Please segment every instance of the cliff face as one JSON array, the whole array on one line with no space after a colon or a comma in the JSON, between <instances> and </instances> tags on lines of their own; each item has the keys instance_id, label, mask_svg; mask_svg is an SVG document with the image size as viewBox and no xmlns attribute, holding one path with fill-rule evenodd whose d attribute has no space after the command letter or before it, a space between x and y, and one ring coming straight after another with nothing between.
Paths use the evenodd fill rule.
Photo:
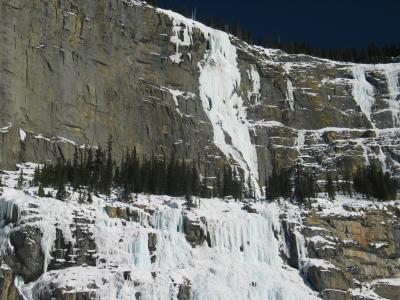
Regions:
<instances>
[{"instance_id":1,"label":"cliff face","mask_svg":"<svg viewBox=\"0 0 400 300\"><path fill-rule=\"evenodd\" d=\"M400 278L400 270L399 261L400 251L399 218L400 214L398 202L390 202L382 204L340 196L333 202L322 199L315 200L309 208L304 208L294 213L292 207L284 213L282 218L289 247L286 253L287 260L290 265L299 267L312 286L321 293L324 299L369 299L364 292L369 289L375 293L370 295L371 299L382 297L388 299L398 299L398 284L386 278Z\"/></svg>"},{"instance_id":2,"label":"cliff face","mask_svg":"<svg viewBox=\"0 0 400 300\"><path fill-rule=\"evenodd\" d=\"M1 1L1 58L2 64L0 89L2 109L0 119L5 128L10 123L17 134L20 127L28 132L25 149L19 145L18 138L3 137L9 140L2 145L1 164L9 167L21 157L44 160L48 154L43 155L38 151L32 151L36 142L45 147L46 141L34 137L40 134L44 137L53 138L62 137L80 144L86 143L91 145L104 144L111 134L119 154L126 147L132 148L135 144L141 153L159 153L168 155L174 147L180 156L197 157L199 150L205 158L203 147L213 135L198 99L189 91L198 94L198 70L196 64L203 52L202 47L193 56L193 62L181 67L171 62L168 56L175 52L175 46L170 41L172 22L169 17L139 5L129 5L121 1ZM205 48L204 37L201 44Z\"/></svg>"},{"instance_id":3,"label":"cliff face","mask_svg":"<svg viewBox=\"0 0 400 300\"><path fill-rule=\"evenodd\" d=\"M119 203L117 190L111 196L93 195L91 204L86 201L87 196L68 187L65 201L54 199L57 190L45 187L46 197L37 197L37 187L29 186L36 164L19 165L25 174L25 182L19 183L19 171L4 171L1 176L4 186L0 188L0 300L31 299L128 299L290 299L363 300L398 299L400 287L400 225L400 201L378 203L339 195L333 203L320 194L308 207L294 205L288 201L276 202L239 202L232 199L204 199L194 198L192 204L181 198L140 194L131 196L129 201Z\"/></svg>"},{"instance_id":4,"label":"cliff face","mask_svg":"<svg viewBox=\"0 0 400 300\"><path fill-rule=\"evenodd\" d=\"M170 155L173 150L178 156L196 160L203 174L212 176L215 166L225 159L239 166L256 181L264 183L265 173L271 172L273 165L279 167L291 165L297 160L318 173L326 169L341 171L345 164L355 168L366 163L375 163L399 175L399 150L396 141L399 137L399 84L400 64L378 65L361 65L341 63L300 55L288 55L280 51L250 46L227 34L214 30L170 12L152 8L135 1L33 1L1 0L0 44L1 70L0 74L1 128L0 165L11 168L18 161L42 161L52 159L61 152L68 157L73 147L72 141L77 144L104 144L109 136L113 136L117 157L127 147L131 148L135 145L140 153Z\"/></svg>"}]
</instances>

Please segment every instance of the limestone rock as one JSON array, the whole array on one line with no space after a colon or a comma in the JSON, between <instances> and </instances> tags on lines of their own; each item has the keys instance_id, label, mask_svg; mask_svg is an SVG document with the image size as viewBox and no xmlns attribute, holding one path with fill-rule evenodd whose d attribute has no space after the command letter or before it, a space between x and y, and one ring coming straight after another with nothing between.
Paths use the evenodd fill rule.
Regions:
<instances>
[{"instance_id":1,"label":"limestone rock","mask_svg":"<svg viewBox=\"0 0 400 300\"><path fill-rule=\"evenodd\" d=\"M27 226L19 230L11 232L10 239L11 244L14 248L14 252L4 257L5 262L9 265L16 274L20 274L24 279L27 282L35 280L43 273L44 257L41 246L42 234L39 228L30 226Z\"/></svg>"},{"instance_id":2,"label":"limestone rock","mask_svg":"<svg viewBox=\"0 0 400 300\"><path fill-rule=\"evenodd\" d=\"M179 290L178 297L177 295L178 300L188 300L192 299L192 291L191 284L189 280L186 280L186 284L183 284L179 286Z\"/></svg>"},{"instance_id":3,"label":"limestone rock","mask_svg":"<svg viewBox=\"0 0 400 300\"><path fill-rule=\"evenodd\" d=\"M7 265L3 264L0 268L0 300L20 300L19 295L17 290L15 286L14 285L14 279L12 270Z\"/></svg>"},{"instance_id":4,"label":"limestone rock","mask_svg":"<svg viewBox=\"0 0 400 300\"><path fill-rule=\"evenodd\" d=\"M326 268L319 266L312 265L307 269L306 274L307 279L311 284L316 291L322 291L328 289L334 289L343 291L347 291L351 286L350 282L346 277L342 270L335 268Z\"/></svg>"},{"instance_id":5,"label":"limestone rock","mask_svg":"<svg viewBox=\"0 0 400 300\"><path fill-rule=\"evenodd\" d=\"M192 220L186 216L184 218L184 229L186 240L193 246L191 247L199 246L203 245L203 244L206 239L206 235L204 231L204 228L205 224L202 224L202 221L198 221ZM205 221L204 219L203 222Z\"/></svg>"},{"instance_id":6,"label":"limestone rock","mask_svg":"<svg viewBox=\"0 0 400 300\"><path fill-rule=\"evenodd\" d=\"M396 282L387 281L389 282L381 281L376 282L378 283L373 284L373 289L375 293L384 298L394 300L399 299L400 295L400 282L394 283Z\"/></svg>"},{"instance_id":7,"label":"limestone rock","mask_svg":"<svg viewBox=\"0 0 400 300\"><path fill-rule=\"evenodd\" d=\"M250 205L247 204L243 206L242 209L250 213L252 213L256 214L257 212L257 210Z\"/></svg>"},{"instance_id":8,"label":"limestone rock","mask_svg":"<svg viewBox=\"0 0 400 300\"><path fill-rule=\"evenodd\" d=\"M138 154L185 157L189 160L196 160L203 176L206 170L212 177L216 172L215 167L231 160L213 143L213 128L202 103L199 86L199 69L207 50L207 37L199 28L193 28L190 38L192 45L179 47L181 61L177 64L170 57L176 54L177 48L170 38L174 35L173 22L169 16L146 5L127 5L126 1L95 1L91 2L64 0L54 2L14 0L12 6L6 0L0 4L0 39L6 42L0 44L0 58L5 67L0 77L0 167L14 168L16 162L26 161L45 162L59 157L71 158L77 145L104 145L112 134L116 159L120 159L124 149L136 147ZM396 101L392 82L399 81L396 66L390 75L382 66L355 65L339 62L331 62L304 55L289 55L281 51L265 51L232 37L231 43L237 48L237 66L240 73L240 85L235 88L235 93L242 98L252 143L256 150L260 182L262 186L273 167L292 167L299 158L319 176L327 169L335 169L340 174L347 165L353 169L365 163L364 149L379 146L388 169L400 176L400 170L394 162L398 161L398 144L390 142L399 138L397 131L383 131L377 137L371 122L379 129L399 127L395 111L390 110L390 101ZM371 108L371 116L362 110L353 92L356 84L354 72L358 70L373 91L375 104ZM368 161L381 164L382 156L368 155ZM26 137L21 141L19 129L25 130ZM47 31L42 31L42 24L52 24ZM233 141L228 133L225 141ZM258 74L255 81L251 74Z\"/></svg>"},{"instance_id":9,"label":"limestone rock","mask_svg":"<svg viewBox=\"0 0 400 300\"><path fill-rule=\"evenodd\" d=\"M135 210L129 209L125 207L119 207L107 206L106 208L106 212L110 218L119 218L128 221L132 221L139 222L140 220L140 214L138 210Z\"/></svg>"},{"instance_id":10,"label":"limestone rock","mask_svg":"<svg viewBox=\"0 0 400 300\"><path fill-rule=\"evenodd\" d=\"M353 299L351 295L348 292L339 290L330 289L326 289L322 291L321 290L321 295L324 300L351 300Z\"/></svg>"}]
</instances>

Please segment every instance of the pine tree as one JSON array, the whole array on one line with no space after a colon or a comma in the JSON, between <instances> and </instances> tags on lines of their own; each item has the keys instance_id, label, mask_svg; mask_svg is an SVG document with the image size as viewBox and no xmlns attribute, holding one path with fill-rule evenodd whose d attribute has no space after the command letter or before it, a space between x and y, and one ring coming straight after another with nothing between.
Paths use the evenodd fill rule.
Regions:
<instances>
[{"instance_id":1,"label":"pine tree","mask_svg":"<svg viewBox=\"0 0 400 300\"><path fill-rule=\"evenodd\" d=\"M75 191L78 189L80 182L80 176L79 163L79 159L78 150L76 146L75 149L73 156L72 171L72 173L71 184L74 191Z\"/></svg>"},{"instance_id":2,"label":"pine tree","mask_svg":"<svg viewBox=\"0 0 400 300\"><path fill-rule=\"evenodd\" d=\"M295 186L294 195L295 197L299 202L304 204L306 199L310 200L311 198L315 198L316 194L315 183L314 177L310 174L304 171L300 165L297 165L296 168Z\"/></svg>"},{"instance_id":3,"label":"pine tree","mask_svg":"<svg viewBox=\"0 0 400 300\"><path fill-rule=\"evenodd\" d=\"M37 166L34 171L32 184L34 185L32 186L38 186L40 181L40 170L39 166Z\"/></svg>"},{"instance_id":4,"label":"pine tree","mask_svg":"<svg viewBox=\"0 0 400 300\"><path fill-rule=\"evenodd\" d=\"M65 189L65 185L61 183L60 183L58 187L56 195L56 199L63 201L65 199L67 194Z\"/></svg>"},{"instance_id":5,"label":"pine tree","mask_svg":"<svg viewBox=\"0 0 400 300\"><path fill-rule=\"evenodd\" d=\"M352 172L350 168L348 167L346 167L344 171L343 181L342 184L342 188L343 194L347 194L351 199L352 195Z\"/></svg>"},{"instance_id":6,"label":"pine tree","mask_svg":"<svg viewBox=\"0 0 400 300\"><path fill-rule=\"evenodd\" d=\"M222 177L220 170L217 174L216 179L214 190L213 197L218 197L223 198L224 196L223 192L224 188L224 185Z\"/></svg>"},{"instance_id":7,"label":"pine tree","mask_svg":"<svg viewBox=\"0 0 400 300\"><path fill-rule=\"evenodd\" d=\"M186 203L185 201L185 206L190 209L191 208L195 208L196 206L196 204L194 203L192 195L186 194L185 197Z\"/></svg>"},{"instance_id":8,"label":"pine tree","mask_svg":"<svg viewBox=\"0 0 400 300\"><path fill-rule=\"evenodd\" d=\"M247 197L251 199L254 199L255 198L254 187L251 179L251 175L249 173L248 175L247 184L248 192Z\"/></svg>"},{"instance_id":9,"label":"pine tree","mask_svg":"<svg viewBox=\"0 0 400 300\"><path fill-rule=\"evenodd\" d=\"M373 197L381 201L392 200L396 199L397 193L397 183L395 179L391 177L389 173L384 173L379 165L378 167L371 166L364 168L360 168L357 172L354 178L354 189L359 193L363 194L364 197L369 198Z\"/></svg>"},{"instance_id":10,"label":"pine tree","mask_svg":"<svg viewBox=\"0 0 400 300\"><path fill-rule=\"evenodd\" d=\"M325 191L329 198L329 199L333 201L335 198L335 193L336 193L332 178L331 174L329 173L327 173L326 176L326 180Z\"/></svg>"},{"instance_id":11,"label":"pine tree","mask_svg":"<svg viewBox=\"0 0 400 300\"><path fill-rule=\"evenodd\" d=\"M192 194L198 196L199 194L200 186L200 182L199 175L196 167L194 162L192 167L191 182L191 186Z\"/></svg>"},{"instance_id":12,"label":"pine tree","mask_svg":"<svg viewBox=\"0 0 400 300\"><path fill-rule=\"evenodd\" d=\"M79 189L78 203L82 204L85 203L85 193L81 191L83 190Z\"/></svg>"},{"instance_id":13,"label":"pine tree","mask_svg":"<svg viewBox=\"0 0 400 300\"><path fill-rule=\"evenodd\" d=\"M24 177L23 168L22 170L21 168L20 173L17 183L18 189L22 189L23 187L24 181Z\"/></svg>"},{"instance_id":14,"label":"pine tree","mask_svg":"<svg viewBox=\"0 0 400 300\"><path fill-rule=\"evenodd\" d=\"M175 195L177 190L177 176L178 174L176 172L176 163L174 153L172 153L167 169L167 194L170 195Z\"/></svg>"},{"instance_id":15,"label":"pine tree","mask_svg":"<svg viewBox=\"0 0 400 300\"><path fill-rule=\"evenodd\" d=\"M92 204L93 203L92 196L90 190L88 192L87 202L88 204Z\"/></svg>"},{"instance_id":16,"label":"pine tree","mask_svg":"<svg viewBox=\"0 0 400 300\"><path fill-rule=\"evenodd\" d=\"M83 175L84 182L83 186L90 186L92 185L93 165L93 155L92 148L89 148L87 151L86 155L85 153L86 159L86 164L84 170L84 177Z\"/></svg>"},{"instance_id":17,"label":"pine tree","mask_svg":"<svg viewBox=\"0 0 400 300\"><path fill-rule=\"evenodd\" d=\"M266 181L266 195L267 199L271 200L275 200L279 198L282 194L280 188L281 186L280 177L277 172L275 166L271 174Z\"/></svg>"},{"instance_id":18,"label":"pine tree","mask_svg":"<svg viewBox=\"0 0 400 300\"><path fill-rule=\"evenodd\" d=\"M208 198L210 197L209 192L208 186L207 185L207 181L206 177L204 177L201 182L200 187L200 196L203 198ZM216 189L215 187L214 190ZM214 194L213 196L215 196Z\"/></svg>"},{"instance_id":19,"label":"pine tree","mask_svg":"<svg viewBox=\"0 0 400 300\"><path fill-rule=\"evenodd\" d=\"M37 193L38 197L45 197L45 194L44 189L42 184L39 184L38 191Z\"/></svg>"},{"instance_id":20,"label":"pine tree","mask_svg":"<svg viewBox=\"0 0 400 300\"><path fill-rule=\"evenodd\" d=\"M104 189L104 185L103 187L102 184L101 180L104 179L104 153L100 145L99 144L95 152L95 156L93 166L93 172L91 178L92 178L90 186L93 190L98 191L96 190Z\"/></svg>"},{"instance_id":21,"label":"pine tree","mask_svg":"<svg viewBox=\"0 0 400 300\"><path fill-rule=\"evenodd\" d=\"M292 195L292 190L291 173L291 169L289 168L285 169L282 169L280 172L280 189L281 197L283 197L285 199L289 199Z\"/></svg>"},{"instance_id":22,"label":"pine tree","mask_svg":"<svg viewBox=\"0 0 400 300\"><path fill-rule=\"evenodd\" d=\"M233 171L233 196L235 199L236 200L242 200L242 186L243 186L241 177L237 172L235 168Z\"/></svg>"},{"instance_id":23,"label":"pine tree","mask_svg":"<svg viewBox=\"0 0 400 300\"><path fill-rule=\"evenodd\" d=\"M103 165L102 177L101 184L103 191L104 195L110 196L113 177L113 169L112 148L112 136L109 137L109 138L107 150L107 157L106 162L104 167Z\"/></svg>"}]
</instances>

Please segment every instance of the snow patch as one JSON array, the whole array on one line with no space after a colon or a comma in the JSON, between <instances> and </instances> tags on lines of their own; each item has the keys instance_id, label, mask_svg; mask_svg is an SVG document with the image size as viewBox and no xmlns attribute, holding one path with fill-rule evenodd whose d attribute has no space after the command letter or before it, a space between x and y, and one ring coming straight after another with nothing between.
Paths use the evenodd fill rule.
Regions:
<instances>
[{"instance_id":1,"label":"snow patch","mask_svg":"<svg viewBox=\"0 0 400 300\"><path fill-rule=\"evenodd\" d=\"M11 129L13 125L10 123L8 125L0 128L0 133L8 133L10 129Z\"/></svg>"},{"instance_id":2,"label":"snow patch","mask_svg":"<svg viewBox=\"0 0 400 300\"><path fill-rule=\"evenodd\" d=\"M23 142L25 141L26 137L26 133L23 129L19 129L19 133L20 141Z\"/></svg>"}]
</instances>

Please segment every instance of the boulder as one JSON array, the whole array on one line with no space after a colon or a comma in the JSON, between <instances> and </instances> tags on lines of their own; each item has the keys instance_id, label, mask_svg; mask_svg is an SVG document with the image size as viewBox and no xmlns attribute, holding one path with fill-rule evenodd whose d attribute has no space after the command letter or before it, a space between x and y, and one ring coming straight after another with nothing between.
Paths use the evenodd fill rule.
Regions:
<instances>
[{"instance_id":1,"label":"boulder","mask_svg":"<svg viewBox=\"0 0 400 300\"><path fill-rule=\"evenodd\" d=\"M191 292L192 294L192 290L191 283L189 280L186 280L186 283L179 286L179 290L177 298L179 299L177 300L188 300L192 299Z\"/></svg>"},{"instance_id":2,"label":"boulder","mask_svg":"<svg viewBox=\"0 0 400 300\"><path fill-rule=\"evenodd\" d=\"M153 232L149 232L151 233L148 233L148 246L149 252L151 256L151 261L152 263L155 262L156 258L156 255L154 254L157 248L157 234Z\"/></svg>"},{"instance_id":3,"label":"boulder","mask_svg":"<svg viewBox=\"0 0 400 300\"><path fill-rule=\"evenodd\" d=\"M128 221L140 222L140 215L138 210L136 209L130 209L127 207L120 207L109 206L105 207L107 215L111 218L119 218ZM143 208L146 209L146 207Z\"/></svg>"},{"instance_id":4,"label":"boulder","mask_svg":"<svg viewBox=\"0 0 400 300\"><path fill-rule=\"evenodd\" d=\"M338 137L337 136L337 132L333 131L325 131L323 135L323 139L324 139L326 143L331 144L335 141L336 141Z\"/></svg>"},{"instance_id":5,"label":"boulder","mask_svg":"<svg viewBox=\"0 0 400 300\"><path fill-rule=\"evenodd\" d=\"M11 244L14 248L14 252L4 257L5 262L12 268L14 272L22 276L26 282L34 281L43 273L44 257L41 244L42 238L42 233L39 228L32 226L25 226L20 230L12 231L10 235L10 240Z\"/></svg>"},{"instance_id":6,"label":"boulder","mask_svg":"<svg viewBox=\"0 0 400 300\"><path fill-rule=\"evenodd\" d=\"M186 238L186 239L191 245L193 247L199 246L203 244L206 239L206 235L203 228L204 228L204 224L205 220L200 221L194 220L191 219L186 216L184 218L184 231Z\"/></svg>"},{"instance_id":7,"label":"boulder","mask_svg":"<svg viewBox=\"0 0 400 300\"><path fill-rule=\"evenodd\" d=\"M352 297L348 292L339 290L331 289L326 289L322 291L321 290L321 295L324 300L352 300Z\"/></svg>"},{"instance_id":8,"label":"boulder","mask_svg":"<svg viewBox=\"0 0 400 300\"><path fill-rule=\"evenodd\" d=\"M378 283L373 284L373 289L375 293L382 297L387 299L396 300L400 299L400 278L396 280L380 281L376 282Z\"/></svg>"},{"instance_id":9,"label":"boulder","mask_svg":"<svg viewBox=\"0 0 400 300\"><path fill-rule=\"evenodd\" d=\"M366 138L376 138L377 136L376 131L372 130L368 130L364 132L363 137Z\"/></svg>"},{"instance_id":10,"label":"boulder","mask_svg":"<svg viewBox=\"0 0 400 300\"><path fill-rule=\"evenodd\" d=\"M243 206L242 209L243 210L247 211L248 213L252 213L256 214L257 212L257 210L250 205L248 204L247 204Z\"/></svg>"},{"instance_id":11,"label":"boulder","mask_svg":"<svg viewBox=\"0 0 400 300\"><path fill-rule=\"evenodd\" d=\"M312 265L306 269L306 277L314 289L320 292L327 289L332 289L346 291L351 287L350 281L346 277L346 276L342 270L332 267L328 267L316 265Z\"/></svg>"}]
</instances>

